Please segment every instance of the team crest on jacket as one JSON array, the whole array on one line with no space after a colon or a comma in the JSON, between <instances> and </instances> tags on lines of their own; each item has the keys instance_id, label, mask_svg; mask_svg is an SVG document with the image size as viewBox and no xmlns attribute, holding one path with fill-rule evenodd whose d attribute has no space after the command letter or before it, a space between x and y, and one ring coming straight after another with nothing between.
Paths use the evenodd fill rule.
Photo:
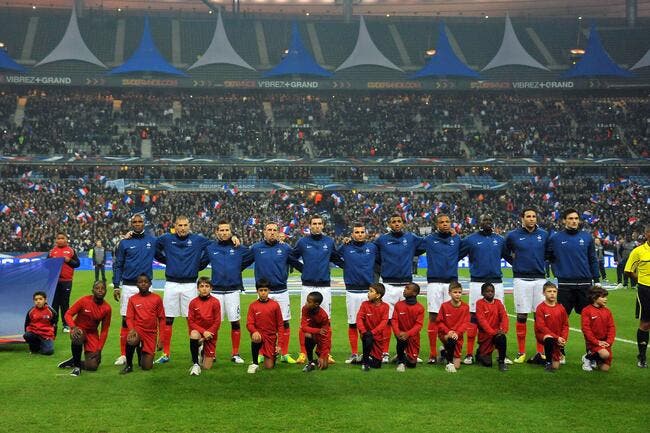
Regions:
<instances>
[{"instance_id":1,"label":"team crest on jacket","mask_svg":"<svg viewBox=\"0 0 650 433\"><path fill-rule=\"evenodd\" d=\"M585 240L581 239L580 238L579 243L582 247L584 245L584 241Z\"/></svg>"},{"instance_id":2,"label":"team crest on jacket","mask_svg":"<svg viewBox=\"0 0 650 433\"><path fill-rule=\"evenodd\" d=\"M192 246L192 242L191 239L188 239L187 244L188 247L191 247Z\"/></svg>"},{"instance_id":3,"label":"team crest on jacket","mask_svg":"<svg viewBox=\"0 0 650 433\"><path fill-rule=\"evenodd\" d=\"M370 249L368 248L366 248L365 251L366 254L369 254L370 253Z\"/></svg>"},{"instance_id":4,"label":"team crest on jacket","mask_svg":"<svg viewBox=\"0 0 650 433\"><path fill-rule=\"evenodd\" d=\"M323 248L325 250L329 249L328 248L327 245L323 245L322 249Z\"/></svg>"},{"instance_id":5,"label":"team crest on jacket","mask_svg":"<svg viewBox=\"0 0 650 433\"><path fill-rule=\"evenodd\" d=\"M454 245L454 240L452 239L450 239L449 243L450 245Z\"/></svg>"},{"instance_id":6,"label":"team crest on jacket","mask_svg":"<svg viewBox=\"0 0 650 433\"><path fill-rule=\"evenodd\" d=\"M149 249L151 248L151 243L149 242L147 242L145 246L148 250Z\"/></svg>"},{"instance_id":7,"label":"team crest on jacket","mask_svg":"<svg viewBox=\"0 0 650 433\"><path fill-rule=\"evenodd\" d=\"M278 255L282 255L282 251L279 247L276 251L277 256Z\"/></svg>"},{"instance_id":8,"label":"team crest on jacket","mask_svg":"<svg viewBox=\"0 0 650 433\"><path fill-rule=\"evenodd\" d=\"M231 248L229 251L230 255L234 255L235 252L234 249Z\"/></svg>"},{"instance_id":9,"label":"team crest on jacket","mask_svg":"<svg viewBox=\"0 0 650 433\"><path fill-rule=\"evenodd\" d=\"M405 239L403 239L402 242L403 245L406 246L407 246L408 241Z\"/></svg>"},{"instance_id":10,"label":"team crest on jacket","mask_svg":"<svg viewBox=\"0 0 650 433\"><path fill-rule=\"evenodd\" d=\"M540 243L542 240L542 239L541 235L537 235L537 239Z\"/></svg>"},{"instance_id":11,"label":"team crest on jacket","mask_svg":"<svg viewBox=\"0 0 650 433\"><path fill-rule=\"evenodd\" d=\"M495 239L493 239L492 243L494 244L492 245L497 245L498 243L499 242Z\"/></svg>"}]
</instances>

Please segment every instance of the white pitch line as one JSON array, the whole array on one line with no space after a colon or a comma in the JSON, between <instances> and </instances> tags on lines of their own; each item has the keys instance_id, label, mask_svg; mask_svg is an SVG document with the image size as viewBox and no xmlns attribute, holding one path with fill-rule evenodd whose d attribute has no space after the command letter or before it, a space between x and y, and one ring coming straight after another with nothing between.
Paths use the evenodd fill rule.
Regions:
<instances>
[{"instance_id":1,"label":"white pitch line","mask_svg":"<svg viewBox=\"0 0 650 433\"><path fill-rule=\"evenodd\" d=\"M615 337L615 341L619 341L625 343L632 344L636 345L637 343L638 342L634 341L617 337ZM570 327L569 326L569 330L572 331L582 334L582 333L581 329ZM516 318L516 314L508 314L509 317ZM534 319L528 318L527 321L532 322L534 323Z\"/></svg>"}]
</instances>

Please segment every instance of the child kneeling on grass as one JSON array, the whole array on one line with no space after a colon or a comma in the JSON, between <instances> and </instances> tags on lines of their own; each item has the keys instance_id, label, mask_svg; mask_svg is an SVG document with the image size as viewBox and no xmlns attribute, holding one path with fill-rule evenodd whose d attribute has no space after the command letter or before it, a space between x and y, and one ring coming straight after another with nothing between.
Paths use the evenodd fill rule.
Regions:
<instances>
[{"instance_id":1,"label":"child kneeling on grass","mask_svg":"<svg viewBox=\"0 0 650 433\"><path fill-rule=\"evenodd\" d=\"M34 306L27 311L25 322L25 332L23 337L29 346L30 353L34 354L51 355L54 353L54 341L56 337L57 314L47 303L47 296L45 292L41 291L37 291L33 295Z\"/></svg>"},{"instance_id":2,"label":"child kneeling on grass","mask_svg":"<svg viewBox=\"0 0 650 433\"><path fill-rule=\"evenodd\" d=\"M270 284L267 279L261 278L256 285L258 299L253 302L249 307L247 318L247 328L251 336L251 340L252 362L249 366L247 372L250 374L255 374L259 368L259 362L258 358L261 354L264 359L264 367L268 369L274 368L276 356L280 351L278 340L279 334L283 332L284 322L282 316L280 305L275 301L269 298L269 288Z\"/></svg>"},{"instance_id":3,"label":"child kneeling on grass","mask_svg":"<svg viewBox=\"0 0 650 433\"><path fill-rule=\"evenodd\" d=\"M509 320L504 305L499 299L495 299L495 289L493 283L487 282L481 286L481 293L483 298L477 301L476 306L476 316L478 324L478 339L479 345L477 353L477 363L486 367L492 367L492 353L496 347L498 354L497 361L500 372L509 370L505 362L507 346L507 340L506 336L509 328Z\"/></svg>"},{"instance_id":4,"label":"child kneeling on grass","mask_svg":"<svg viewBox=\"0 0 650 433\"><path fill-rule=\"evenodd\" d=\"M546 358L545 369L548 372L555 372L559 368L562 355L561 350L567 343L569 327L568 316L564 307L557 302L558 289L554 283L547 281L543 287L543 291L545 300L538 305L535 314L535 333L538 343L543 344Z\"/></svg>"},{"instance_id":5,"label":"child kneeling on grass","mask_svg":"<svg viewBox=\"0 0 650 433\"><path fill-rule=\"evenodd\" d=\"M363 352L362 361L362 371L367 372L372 368L381 368L383 354L384 338L384 331L388 325L389 305L382 301L385 291L385 286L381 283L374 283L369 286L368 295L368 301L364 301L361 305L357 314L357 327L361 336Z\"/></svg>"},{"instance_id":6,"label":"child kneeling on grass","mask_svg":"<svg viewBox=\"0 0 650 433\"><path fill-rule=\"evenodd\" d=\"M405 299L396 303L391 321L391 325L396 338L397 365L396 372L404 372L406 367L411 368L415 368L417 364L420 348L420 332L423 326L424 314L424 307L417 300L417 296L420 292L420 286L412 282L404 286L403 295Z\"/></svg>"},{"instance_id":7,"label":"child kneeling on grass","mask_svg":"<svg viewBox=\"0 0 650 433\"><path fill-rule=\"evenodd\" d=\"M463 335L470 325L470 316L469 305L461 300L463 290L461 283L454 281L449 284L449 294L451 299L441 305L436 321L438 329L438 337L443 342L444 350L440 353L446 360L446 371L450 373L455 373L460 368L461 358L461 353L463 342Z\"/></svg>"},{"instance_id":8,"label":"child kneeling on grass","mask_svg":"<svg viewBox=\"0 0 650 433\"><path fill-rule=\"evenodd\" d=\"M165 312L161 296L149 291L152 284L150 279L146 274L142 274L137 277L136 284L139 292L129 298L127 309L126 320L128 330L126 352L126 364L120 373L127 374L133 372L133 356L137 352L140 367L144 370L152 370L157 338L165 326Z\"/></svg>"},{"instance_id":9,"label":"child kneeling on grass","mask_svg":"<svg viewBox=\"0 0 650 433\"><path fill-rule=\"evenodd\" d=\"M606 307L607 301L608 291L600 286L595 286L590 289L588 296L591 304L583 309L581 313L581 326L587 348L587 352L582 358L582 369L585 371L592 371L595 367L603 371L608 371L611 366L612 358L612 347L616 334L616 329L611 311Z\"/></svg>"},{"instance_id":10,"label":"child kneeling on grass","mask_svg":"<svg viewBox=\"0 0 650 433\"><path fill-rule=\"evenodd\" d=\"M188 328L190 339L190 352L193 364L190 370L190 375L200 375L202 369L211 369L216 355L217 334L221 323L221 306L219 300L215 297L211 295L212 285L209 277L203 276L197 280L197 288L199 295L190 302L188 311Z\"/></svg>"},{"instance_id":11,"label":"child kneeling on grass","mask_svg":"<svg viewBox=\"0 0 650 433\"><path fill-rule=\"evenodd\" d=\"M318 367L321 371L327 369L329 364L328 359L331 349L331 331L330 320L324 309L320 307L323 300L323 295L319 292L309 292L306 300L306 304L302 307L301 320L301 330L304 336L304 344L308 361L302 372L309 372L314 370ZM314 361L314 348L318 357L318 362Z\"/></svg>"}]
</instances>

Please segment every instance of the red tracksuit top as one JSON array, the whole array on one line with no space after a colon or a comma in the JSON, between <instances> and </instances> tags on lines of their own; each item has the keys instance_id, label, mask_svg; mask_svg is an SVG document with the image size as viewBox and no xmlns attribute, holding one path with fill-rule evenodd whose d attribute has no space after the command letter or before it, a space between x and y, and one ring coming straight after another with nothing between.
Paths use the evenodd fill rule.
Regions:
<instances>
[{"instance_id":1,"label":"red tracksuit top","mask_svg":"<svg viewBox=\"0 0 650 433\"><path fill-rule=\"evenodd\" d=\"M71 262L73 265L65 262L63 263L59 277L59 281L73 281L74 268L79 267L79 260L74 249L69 246L61 247L56 246L50 250L48 257L53 258L63 258L68 257L73 260Z\"/></svg>"},{"instance_id":2,"label":"red tracksuit top","mask_svg":"<svg viewBox=\"0 0 650 433\"><path fill-rule=\"evenodd\" d=\"M452 306L451 300L446 302L441 305L436 321L438 325L439 332L446 334L453 330L459 335L464 333L470 324L470 316L469 305L462 301L461 302L460 306L456 307Z\"/></svg>"},{"instance_id":3,"label":"red tracksuit top","mask_svg":"<svg viewBox=\"0 0 650 433\"><path fill-rule=\"evenodd\" d=\"M301 326L301 330L306 333L311 333L316 341L318 346L318 351L321 358L327 357L330 353L331 349L331 333L330 320L323 308L318 308L316 312L314 312L306 306L302 306ZM320 328L326 328L328 332L324 335L320 334Z\"/></svg>"},{"instance_id":4,"label":"red tracksuit top","mask_svg":"<svg viewBox=\"0 0 650 433\"><path fill-rule=\"evenodd\" d=\"M56 335L57 313L46 303L43 308L32 307L26 314L24 331L33 333L45 339L54 340Z\"/></svg>"},{"instance_id":5,"label":"red tracksuit top","mask_svg":"<svg viewBox=\"0 0 650 433\"><path fill-rule=\"evenodd\" d=\"M538 341L542 342L545 335L550 335L554 338L562 337L566 340L568 337L569 328L568 317L566 311L562 305L558 303L553 306L547 305L544 301L538 305L535 314L535 332L537 340Z\"/></svg>"},{"instance_id":6,"label":"red tracksuit top","mask_svg":"<svg viewBox=\"0 0 650 433\"><path fill-rule=\"evenodd\" d=\"M413 306L408 304L403 300L396 303L393 314L391 324L394 334L397 335L401 332L406 332L410 338L419 334L423 326L424 314L424 308L421 304L416 302Z\"/></svg>"},{"instance_id":7,"label":"red tracksuit top","mask_svg":"<svg viewBox=\"0 0 650 433\"><path fill-rule=\"evenodd\" d=\"M484 299L479 299L476 304L476 317L480 331L492 337L500 330L507 334L509 327L509 319L505 308L503 304L500 300L495 298L491 304Z\"/></svg>"},{"instance_id":8,"label":"red tracksuit top","mask_svg":"<svg viewBox=\"0 0 650 433\"><path fill-rule=\"evenodd\" d=\"M610 310L606 307L598 308L590 305L583 308L581 315L582 329L585 340L589 345L598 346L598 341L605 341L611 346L614 342L616 331L614 320Z\"/></svg>"},{"instance_id":9,"label":"red tracksuit top","mask_svg":"<svg viewBox=\"0 0 650 433\"><path fill-rule=\"evenodd\" d=\"M388 324L389 314L389 305L382 301L378 303L374 303L369 301L363 301L357 314L357 327L361 335L365 334L366 332L371 331L374 337L377 338L383 339L383 331Z\"/></svg>"},{"instance_id":10,"label":"red tracksuit top","mask_svg":"<svg viewBox=\"0 0 650 433\"><path fill-rule=\"evenodd\" d=\"M92 295L88 295L77 300L68 310L65 315L65 322L69 324L73 327L78 327L86 333L96 333L101 323L100 346L102 349L107 338L111 320L111 316L112 310L108 302L104 301L100 304L96 304Z\"/></svg>"},{"instance_id":11,"label":"red tracksuit top","mask_svg":"<svg viewBox=\"0 0 650 433\"><path fill-rule=\"evenodd\" d=\"M135 329L147 333L156 333L159 329L163 329L165 322L165 313L162 298L158 295L149 291L145 296L139 293L132 296L129 300L127 307L127 312L126 316L127 326L129 330Z\"/></svg>"},{"instance_id":12,"label":"red tracksuit top","mask_svg":"<svg viewBox=\"0 0 650 433\"><path fill-rule=\"evenodd\" d=\"M199 296L193 299L189 304L188 323L189 330L195 330L202 334L207 330L213 334L216 335L221 323L221 306L218 299L210 295L206 296L208 297L203 298Z\"/></svg>"},{"instance_id":13,"label":"red tracksuit top","mask_svg":"<svg viewBox=\"0 0 650 433\"><path fill-rule=\"evenodd\" d=\"M266 302L262 302L258 299L252 303L249 307L247 318L247 328L250 333L258 332L262 335L274 335L280 333L283 328L283 322L280 305L275 301L269 298Z\"/></svg>"}]
</instances>

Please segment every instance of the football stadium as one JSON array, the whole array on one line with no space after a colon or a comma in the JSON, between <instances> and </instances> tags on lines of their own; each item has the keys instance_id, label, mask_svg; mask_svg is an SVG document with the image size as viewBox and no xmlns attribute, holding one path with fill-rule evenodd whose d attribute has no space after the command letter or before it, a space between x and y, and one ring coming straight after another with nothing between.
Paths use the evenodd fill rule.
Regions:
<instances>
[{"instance_id":1,"label":"football stadium","mask_svg":"<svg viewBox=\"0 0 650 433\"><path fill-rule=\"evenodd\" d=\"M473 431L504 432L647 432L650 373L646 361L650 314L650 0L459 0L18 0L0 5L0 354L3 431L122 432L132 431L299 432Z\"/></svg>"}]
</instances>

